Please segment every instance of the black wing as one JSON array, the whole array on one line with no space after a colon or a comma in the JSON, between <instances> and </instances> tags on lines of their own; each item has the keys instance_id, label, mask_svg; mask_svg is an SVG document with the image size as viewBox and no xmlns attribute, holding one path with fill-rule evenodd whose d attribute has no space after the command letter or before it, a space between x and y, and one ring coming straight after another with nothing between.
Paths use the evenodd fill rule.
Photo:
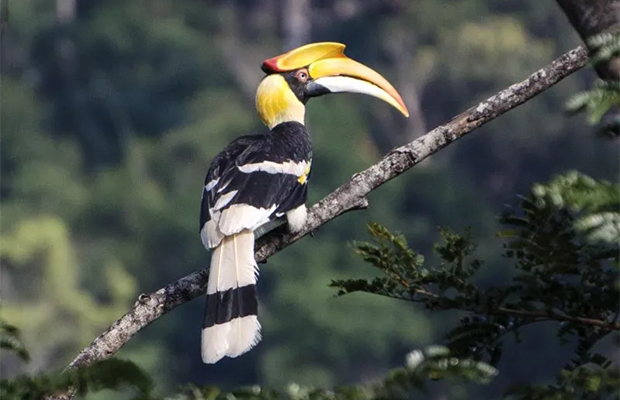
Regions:
<instances>
[{"instance_id":1,"label":"black wing","mask_svg":"<svg viewBox=\"0 0 620 400\"><path fill-rule=\"evenodd\" d=\"M200 223L201 236L206 247L215 247L223 236L239 232L245 229L254 229L274 218L305 203L307 195L307 178L310 168L310 142L300 144L298 140L291 140L290 135L284 136L272 133L267 135L244 136L230 143L213 161L206 176L203 190Z\"/></svg>"}]
</instances>

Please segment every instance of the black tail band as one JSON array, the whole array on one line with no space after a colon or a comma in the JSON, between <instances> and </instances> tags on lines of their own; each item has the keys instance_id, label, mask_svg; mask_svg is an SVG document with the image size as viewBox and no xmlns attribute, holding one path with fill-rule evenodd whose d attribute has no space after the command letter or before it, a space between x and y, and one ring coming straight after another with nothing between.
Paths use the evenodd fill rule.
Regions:
<instances>
[{"instance_id":1,"label":"black tail band","mask_svg":"<svg viewBox=\"0 0 620 400\"><path fill-rule=\"evenodd\" d=\"M249 285L207 295L207 304L204 317L203 328L210 327L217 324L222 324L230 321L233 319L253 315L257 315L257 296L256 285Z\"/></svg>"}]
</instances>

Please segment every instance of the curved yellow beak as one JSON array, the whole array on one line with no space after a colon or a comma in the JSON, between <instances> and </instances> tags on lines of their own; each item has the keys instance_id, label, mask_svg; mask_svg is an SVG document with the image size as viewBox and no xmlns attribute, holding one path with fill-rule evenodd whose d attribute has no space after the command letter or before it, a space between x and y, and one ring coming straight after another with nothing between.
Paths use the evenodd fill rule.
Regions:
<instances>
[{"instance_id":1,"label":"curved yellow beak","mask_svg":"<svg viewBox=\"0 0 620 400\"><path fill-rule=\"evenodd\" d=\"M372 69L348 57L344 53L345 45L333 42L322 42L305 45L263 62L262 69L268 73L285 72L307 67L309 74L313 81L314 90L322 94L344 92L350 92L367 94L378 98L390 104L408 118L409 113L400 95L392 85L382 76Z\"/></svg>"}]
</instances>

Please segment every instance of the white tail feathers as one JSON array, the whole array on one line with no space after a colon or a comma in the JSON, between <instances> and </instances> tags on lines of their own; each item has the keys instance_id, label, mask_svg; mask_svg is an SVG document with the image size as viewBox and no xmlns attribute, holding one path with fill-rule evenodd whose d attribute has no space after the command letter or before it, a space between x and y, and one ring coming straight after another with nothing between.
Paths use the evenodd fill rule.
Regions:
<instances>
[{"instance_id":1,"label":"white tail feathers","mask_svg":"<svg viewBox=\"0 0 620 400\"><path fill-rule=\"evenodd\" d=\"M255 285L258 274L258 267L254 258L254 234L250 229L225 237L215 249L212 256L207 292L207 307L202 335L202 358L204 363L215 363L224 356L236 357L248 351L260 341L260 325L256 316L256 305Z\"/></svg>"},{"instance_id":2,"label":"white tail feathers","mask_svg":"<svg viewBox=\"0 0 620 400\"><path fill-rule=\"evenodd\" d=\"M227 356L231 357L236 357L241 355L253 348L261 339L261 334L260 332L261 326L256 315L234 319L231 322L231 330L230 335L233 339L230 342Z\"/></svg>"},{"instance_id":3,"label":"white tail feathers","mask_svg":"<svg viewBox=\"0 0 620 400\"><path fill-rule=\"evenodd\" d=\"M215 249L212 255L208 283L207 294L211 294L249 285L255 284L259 273L257 264L254 258L254 236L252 231L244 230L243 232L225 237L222 241Z\"/></svg>"},{"instance_id":4,"label":"white tail feathers","mask_svg":"<svg viewBox=\"0 0 620 400\"><path fill-rule=\"evenodd\" d=\"M254 347L261 339L260 331L261 327L259 322L256 316L245 316L247 317L233 319L229 322L211 326L202 330L202 358L204 363L213 364L226 356L234 358L245 353Z\"/></svg>"}]
</instances>

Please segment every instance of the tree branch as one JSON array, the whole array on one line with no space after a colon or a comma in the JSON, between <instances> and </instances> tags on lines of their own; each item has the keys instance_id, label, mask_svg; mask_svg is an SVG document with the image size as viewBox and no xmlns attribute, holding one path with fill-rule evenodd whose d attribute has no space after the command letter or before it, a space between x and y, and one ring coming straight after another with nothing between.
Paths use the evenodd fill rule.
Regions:
<instances>
[{"instance_id":1,"label":"tree branch","mask_svg":"<svg viewBox=\"0 0 620 400\"><path fill-rule=\"evenodd\" d=\"M545 320L550 320L571 322L586 325L599 327L605 330L620 330L620 323L616 322L619 315L615 315L612 320L606 320L584 317L568 315L549 310L523 310L504 307L497 307L499 308L490 309L482 312L488 314L498 315L503 314L519 317L532 318L532 322L539 322ZM457 310L467 312L480 312L480 311L473 308L462 308L455 306L453 301L426 289L422 288L417 288L413 290L417 294L435 299L441 304L445 304L439 309L444 310ZM404 279L400 278L399 283L410 290L410 286ZM414 300L424 303L422 299Z\"/></svg>"},{"instance_id":2,"label":"tree branch","mask_svg":"<svg viewBox=\"0 0 620 400\"><path fill-rule=\"evenodd\" d=\"M620 323L616 322L590 318L573 316L561 314L551 311L544 311L540 310L536 311L530 311L506 308L504 307L499 307L498 309L489 311L493 314L505 314L514 316L531 318L537 320L550 320L571 322L583 325L596 326L608 330L620 330Z\"/></svg>"},{"instance_id":3,"label":"tree branch","mask_svg":"<svg viewBox=\"0 0 620 400\"><path fill-rule=\"evenodd\" d=\"M302 231L296 234L291 234L280 228L259 239L256 245L256 258L260 263L345 212L366 207L367 203L366 196L372 191L468 133L541 93L564 78L586 65L587 53L583 47L579 47L560 57L547 66L537 71L521 82L514 84L457 116L445 124L438 127L413 142L393 150L378 163L363 171L354 175L351 179L309 209L308 220ZM184 277L152 293L141 295L132 308L98 337L71 362L70 368L86 365L112 356L140 330L167 312L205 293L207 284L208 270L204 269ZM70 398L70 394L65 393L52 398Z\"/></svg>"},{"instance_id":4,"label":"tree branch","mask_svg":"<svg viewBox=\"0 0 620 400\"><path fill-rule=\"evenodd\" d=\"M451 299L444 297L425 288L413 288L415 294L432 298L440 304L440 310L455 310L474 313L479 312L495 315L505 314L517 317L531 318L531 322L539 322L545 320L550 320L571 322L583 325L596 326L608 331L615 330L620 330L620 323L616 322L619 314L617 314L610 320L605 320L564 314L553 311L539 310L521 310L504 307L500 307L483 311L468 307L458 307ZM410 291L411 287L404 278L398 277L398 283ZM424 299L413 299L414 302L425 303Z\"/></svg>"}]
</instances>

